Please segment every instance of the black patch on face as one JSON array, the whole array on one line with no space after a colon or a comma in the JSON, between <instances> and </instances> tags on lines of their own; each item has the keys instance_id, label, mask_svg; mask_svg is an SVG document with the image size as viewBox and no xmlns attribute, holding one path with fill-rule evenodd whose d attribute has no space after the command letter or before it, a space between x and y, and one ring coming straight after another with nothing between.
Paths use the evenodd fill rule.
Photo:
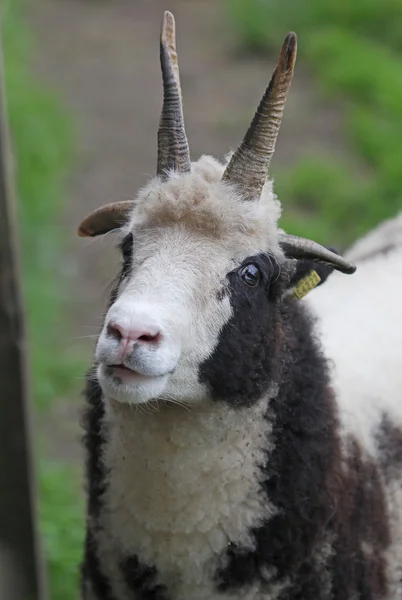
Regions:
<instances>
[{"instance_id":1,"label":"black patch on face","mask_svg":"<svg viewBox=\"0 0 402 600\"><path fill-rule=\"evenodd\" d=\"M133 234L129 233L123 240L120 245L120 249L122 254L123 261L122 270L122 277L127 276L130 272L132 267L133 247Z\"/></svg>"},{"instance_id":2,"label":"black patch on face","mask_svg":"<svg viewBox=\"0 0 402 600\"><path fill-rule=\"evenodd\" d=\"M121 569L125 580L127 584L133 593L133 598L140 600L167 600L168 596L165 587L154 583L158 572L154 569L156 568L141 564L136 556L131 556L124 560L121 565Z\"/></svg>"},{"instance_id":3,"label":"black patch on face","mask_svg":"<svg viewBox=\"0 0 402 600\"><path fill-rule=\"evenodd\" d=\"M387 415L384 415L377 434L378 455L381 467L387 482L389 482L396 478L400 478L402 471L402 429L396 426Z\"/></svg>"},{"instance_id":4,"label":"black patch on face","mask_svg":"<svg viewBox=\"0 0 402 600\"><path fill-rule=\"evenodd\" d=\"M112 592L109 580L101 571L99 561L96 552L96 545L89 528L87 528L84 562L81 570L82 582L82 598L86 599L86 591L87 586L91 586L96 597L100 600L117 600Z\"/></svg>"},{"instance_id":5,"label":"black patch on face","mask_svg":"<svg viewBox=\"0 0 402 600\"><path fill-rule=\"evenodd\" d=\"M279 395L270 402L269 419L273 420L272 442L273 450L267 456L267 463L261 467L263 474L262 486L269 500L279 511L272 519L252 532L256 547L253 551L231 544L222 560L225 566L216 573L217 587L222 592L234 592L258 582L262 583L269 597L270 585L288 581L288 585L281 596L281 600L340 600L353 597L368 600L386 596L386 575L384 553L390 542L388 521L382 484L376 465L364 456L355 442L351 444L346 463L347 469L343 469L335 399L329 384L328 368L318 344L312 336L312 322L302 306L293 299L288 299L281 308L277 320L282 339L279 357ZM366 555L362 550L363 541L373 545L375 552ZM325 554L325 546L332 543L333 555ZM270 581L266 573L272 573Z\"/></svg>"},{"instance_id":6,"label":"black patch on face","mask_svg":"<svg viewBox=\"0 0 402 600\"><path fill-rule=\"evenodd\" d=\"M117 298L120 286L125 278L130 275L132 267L133 251L133 234L129 233L122 241L119 246L122 256L122 265L120 271L110 284L109 289L110 291L109 296L109 300L107 305L108 309L113 305Z\"/></svg>"},{"instance_id":7,"label":"black patch on face","mask_svg":"<svg viewBox=\"0 0 402 600\"><path fill-rule=\"evenodd\" d=\"M201 382L207 384L214 398L224 400L235 406L247 405L259 399L267 389L270 382L275 379L276 351L278 344L276 329L278 320L277 295L273 289L273 283L278 279L279 269L275 259L267 255L259 255L246 259L239 268L228 274L228 291L233 312L231 319L224 326L220 334L218 344L211 356L200 365L199 378ZM255 265L261 273L261 281L253 287L247 284L240 276L241 269L248 265Z\"/></svg>"}]
</instances>

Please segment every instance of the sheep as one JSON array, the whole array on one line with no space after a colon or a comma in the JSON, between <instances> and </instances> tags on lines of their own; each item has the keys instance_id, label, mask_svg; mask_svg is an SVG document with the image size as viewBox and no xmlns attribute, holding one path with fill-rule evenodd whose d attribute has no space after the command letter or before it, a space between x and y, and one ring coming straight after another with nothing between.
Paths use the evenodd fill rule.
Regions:
<instances>
[{"instance_id":1,"label":"sheep","mask_svg":"<svg viewBox=\"0 0 402 600\"><path fill-rule=\"evenodd\" d=\"M275 70L244 139L224 164L207 155L192 163L184 125L173 15L164 13L160 49L164 96L158 135L157 175L131 201L119 202L96 210L80 223L79 235L92 237L115 231L123 260L96 345L95 361L87 376L85 432L88 492L86 541L82 569L82 598L86 600L377 600L402 599L402 370L398 365L402 344L402 316L397 288L401 289L400 249L391 276L384 253L382 267L346 278L357 269L350 260L317 243L287 234L277 225L282 210L267 176L296 59L296 34L287 35ZM295 292L312 281L311 265L337 271L301 301ZM356 247L357 262L362 273L365 263Z\"/></svg>"}]
</instances>

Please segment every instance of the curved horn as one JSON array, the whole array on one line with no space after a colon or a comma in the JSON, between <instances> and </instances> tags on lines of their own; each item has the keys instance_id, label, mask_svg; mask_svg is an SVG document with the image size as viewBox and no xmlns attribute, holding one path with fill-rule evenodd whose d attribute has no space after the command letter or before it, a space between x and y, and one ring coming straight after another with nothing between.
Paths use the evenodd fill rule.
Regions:
<instances>
[{"instance_id":1,"label":"curved horn","mask_svg":"<svg viewBox=\"0 0 402 600\"><path fill-rule=\"evenodd\" d=\"M304 258L312 260L316 262L327 264L333 267L333 268L346 274L352 274L357 270L354 264L347 261L342 257L338 255L317 243L311 240L287 234L279 234L279 243L286 256L290 258L297 259Z\"/></svg>"},{"instance_id":2,"label":"curved horn","mask_svg":"<svg viewBox=\"0 0 402 600\"><path fill-rule=\"evenodd\" d=\"M181 92L175 34L175 21L173 15L166 10L163 21L160 42L160 57L163 81L163 104L158 133L158 149L157 174L165 179L168 171L172 169L182 173L191 169L189 148L184 126Z\"/></svg>"},{"instance_id":3,"label":"curved horn","mask_svg":"<svg viewBox=\"0 0 402 600\"><path fill-rule=\"evenodd\" d=\"M86 217L81 223L78 229L78 235L82 237L93 237L104 234L114 229L117 229L124 225L131 210L134 204L132 200L128 201L122 201L110 204L95 210Z\"/></svg>"},{"instance_id":4,"label":"curved horn","mask_svg":"<svg viewBox=\"0 0 402 600\"><path fill-rule=\"evenodd\" d=\"M259 199L261 192L266 180L269 164L274 153L287 95L291 84L297 52L297 39L295 33L290 32L283 43L277 66L255 114L251 124L243 140L231 159L224 172L223 180L235 183L239 185L245 197L250 200Z\"/></svg>"}]
</instances>

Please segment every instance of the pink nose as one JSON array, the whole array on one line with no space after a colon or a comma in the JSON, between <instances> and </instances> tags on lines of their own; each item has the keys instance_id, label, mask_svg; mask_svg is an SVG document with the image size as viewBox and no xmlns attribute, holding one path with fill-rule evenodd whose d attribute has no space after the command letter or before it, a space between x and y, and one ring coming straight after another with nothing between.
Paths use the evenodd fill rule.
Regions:
<instances>
[{"instance_id":1,"label":"pink nose","mask_svg":"<svg viewBox=\"0 0 402 600\"><path fill-rule=\"evenodd\" d=\"M119 342L126 344L129 342L154 343L160 341L161 335L157 328L149 327L140 328L130 327L126 327L118 323L110 323L107 327L107 332L109 336L114 338Z\"/></svg>"}]
</instances>

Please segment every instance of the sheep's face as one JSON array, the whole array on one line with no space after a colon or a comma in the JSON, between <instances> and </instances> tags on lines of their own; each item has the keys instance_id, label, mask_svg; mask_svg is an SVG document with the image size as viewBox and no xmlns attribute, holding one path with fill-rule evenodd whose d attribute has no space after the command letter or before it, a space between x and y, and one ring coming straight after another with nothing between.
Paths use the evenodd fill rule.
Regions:
<instances>
[{"instance_id":1,"label":"sheep's face","mask_svg":"<svg viewBox=\"0 0 402 600\"><path fill-rule=\"evenodd\" d=\"M140 192L127 225L122 232L121 248L123 265L119 283L105 321L96 349L99 381L106 395L125 402L142 403L156 398L193 403L210 396L230 396L229 400L238 403L245 393L249 401L254 394L260 396L268 384L267 373L257 375L266 361L267 349L260 343L269 330L268 324L275 309L273 285L278 286L284 258L277 242L276 221L279 215L279 208L268 183L260 202L242 201L230 186L220 182L223 167L213 159L205 157L193 165L192 173L176 176L163 183L156 179ZM218 344L223 337L225 344Z\"/></svg>"}]
</instances>

